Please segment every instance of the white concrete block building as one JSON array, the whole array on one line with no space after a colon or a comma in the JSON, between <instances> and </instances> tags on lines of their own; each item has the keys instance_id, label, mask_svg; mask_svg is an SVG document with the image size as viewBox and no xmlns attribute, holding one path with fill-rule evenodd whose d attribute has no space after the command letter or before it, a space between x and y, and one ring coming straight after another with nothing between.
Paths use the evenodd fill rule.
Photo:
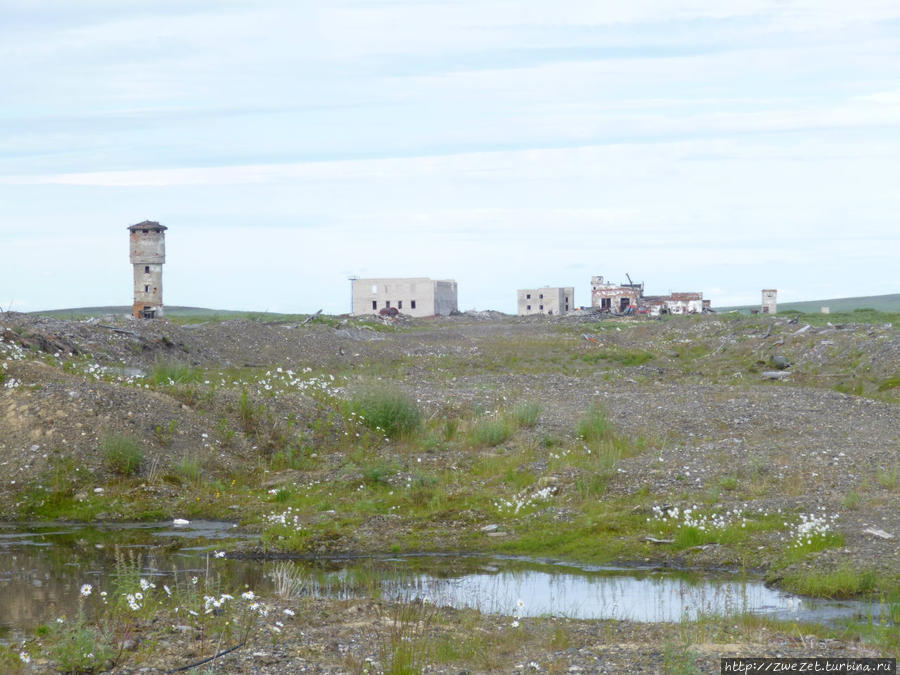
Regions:
<instances>
[{"instance_id":1,"label":"white concrete block building","mask_svg":"<svg viewBox=\"0 0 900 675\"><path fill-rule=\"evenodd\" d=\"M574 309L574 287L545 287L533 289L518 289L517 294L517 306L519 315L543 314L548 315L563 315Z\"/></svg>"},{"instance_id":2,"label":"white concrete block building","mask_svg":"<svg viewBox=\"0 0 900 675\"><path fill-rule=\"evenodd\" d=\"M400 313L415 317L426 317L438 315L448 315L458 310L457 293L457 283L453 280L433 280L429 278L352 278L352 315L378 314L383 310L395 309Z\"/></svg>"}]
</instances>

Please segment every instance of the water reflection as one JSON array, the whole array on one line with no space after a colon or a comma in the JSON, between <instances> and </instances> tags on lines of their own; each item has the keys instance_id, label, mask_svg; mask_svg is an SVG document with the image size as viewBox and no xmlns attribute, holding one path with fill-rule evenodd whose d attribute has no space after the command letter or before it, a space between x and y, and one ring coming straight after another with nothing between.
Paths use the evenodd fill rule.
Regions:
<instances>
[{"instance_id":1,"label":"water reflection","mask_svg":"<svg viewBox=\"0 0 900 675\"><path fill-rule=\"evenodd\" d=\"M677 621L710 614L756 613L798 621L828 622L858 614L879 616L880 606L857 602L813 601L766 588L759 579L712 578L668 571L566 565L550 562L503 557L425 556L306 560L289 562L216 559L211 554L218 540L235 536L231 523L198 522L176 529L169 523L86 527L70 525L0 526L0 640L19 639L42 623L77 611L78 588L84 583L108 589L117 557L138 560L144 575L162 578L209 574L224 592L251 589L264 596L274 594L280 586L296 594L344 598L428 599L436 604L476 608L484 612L524 616L556 615L577 618Z\"/></svg>"}]
</instances>

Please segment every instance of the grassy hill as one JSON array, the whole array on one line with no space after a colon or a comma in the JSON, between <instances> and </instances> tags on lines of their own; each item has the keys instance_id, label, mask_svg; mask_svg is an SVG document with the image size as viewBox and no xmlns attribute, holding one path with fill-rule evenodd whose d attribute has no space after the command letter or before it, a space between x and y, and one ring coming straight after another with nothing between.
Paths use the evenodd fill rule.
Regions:
<instances>
[{"instance_id":1,"label":"grassy hill","mask_svg":"<svg viewBox=\"0 0 900 675\"><path fill-rule=\"evenodd\" d=\"M258 312L178 306L165 306L165 318L178 322L203 321L221 319L235 319L244 318L268 321L295 320L309 315L282 314L270 312ZM130 315L132 310L131 306L103 306L101 307L86 307L50 310L31 312L35 315L69 319L81 319L114 315Z\"/></svg>"},{"instance_id":2,"label":"grassy hill","mask_svg":"<svg viewBox=\"0 0 900 675\"><path fill-rule=\"evenodd\" d=\"M829 307L831 313L845 313L860 309L873 309L877 311L891 313L900 312L900 294L890 294L886 295L828 299L797 302L779 302L777 307L779 313L787 311L795 311L805 313L820 313L822 307ZM754 305L719 308L719 312L732 310L747 311L759 308L759 304Z\"/></svg>"}]
</instances>

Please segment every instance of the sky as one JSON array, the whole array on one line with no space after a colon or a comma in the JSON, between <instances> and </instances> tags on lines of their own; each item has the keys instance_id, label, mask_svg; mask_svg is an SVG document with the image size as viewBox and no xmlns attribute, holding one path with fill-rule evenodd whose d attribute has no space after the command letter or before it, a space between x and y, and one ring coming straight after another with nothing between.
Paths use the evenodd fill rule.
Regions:
<instances>
[{"instance_id":1,"label":"sky","mask_svg":"<svg viewBox=\"0 0 900 675\"><path fill-rule=\"evenodd\" d=\"M0 0L0 308L21 311L132 303L127 226L148 219L167 225L163 291L165 304L259 311L348 313L351 277L431 277L458 281L460 309L515 311L516 289L573 285L577 305L590 305L590 276L644 283L647 294L701 290L714 306L759 303L761 288L778 288L781 302L900 292L900 2L891 0L510 0Z\"/></svg>"}]
</instances>

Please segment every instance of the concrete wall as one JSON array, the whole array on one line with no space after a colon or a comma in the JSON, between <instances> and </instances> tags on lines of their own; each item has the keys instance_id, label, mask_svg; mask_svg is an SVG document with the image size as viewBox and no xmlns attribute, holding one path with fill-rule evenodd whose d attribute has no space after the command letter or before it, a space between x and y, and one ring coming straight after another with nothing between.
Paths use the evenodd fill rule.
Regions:
<instances>
[{"instance_id":1,"label":"concrete wall","mask_svg":"<svg viewBox=\"0 0 900 675\"><path fill-rule=\"evenodd\" d=\"M762 289L762 294L761 313L777 314L777 289Z\"/></svg>"},{"instance_id":2,"label":"concrete wall","mask_svg":"<svg viewBox=\"0 0 900 675\"><path fill-rule=\"evenodd\" d=\"M575 309L573 287L545 287L533 289L518 289L517 294L517 310L519 315L543 314L548 315L563 315Z\"/></svg>"},{"instance_id":3,"label":"concrete wall","mask_svg":"<svg viewBox=\"0 0 900 675\"><path fill-rule=\"evenodd\" d=\"M439 280L434 282L434 315L441 315L446 316L458 311L458 300L457 283L452 280Z\"/></svg>"},{"instance_id":4,"label":"concrete wall","mask_svg":"<svg viewBox=\"0 0 900 675\"><path fill-rule=\"evenodd\" d=\"M447 315L458 310L457 297L457 283L452 280L434 280L427 278L367 278L352 280L352 315L378 314L383 308L395 308L401 313L415 317L427 317L437 315Z\"/></svg>"}]
</instances>

